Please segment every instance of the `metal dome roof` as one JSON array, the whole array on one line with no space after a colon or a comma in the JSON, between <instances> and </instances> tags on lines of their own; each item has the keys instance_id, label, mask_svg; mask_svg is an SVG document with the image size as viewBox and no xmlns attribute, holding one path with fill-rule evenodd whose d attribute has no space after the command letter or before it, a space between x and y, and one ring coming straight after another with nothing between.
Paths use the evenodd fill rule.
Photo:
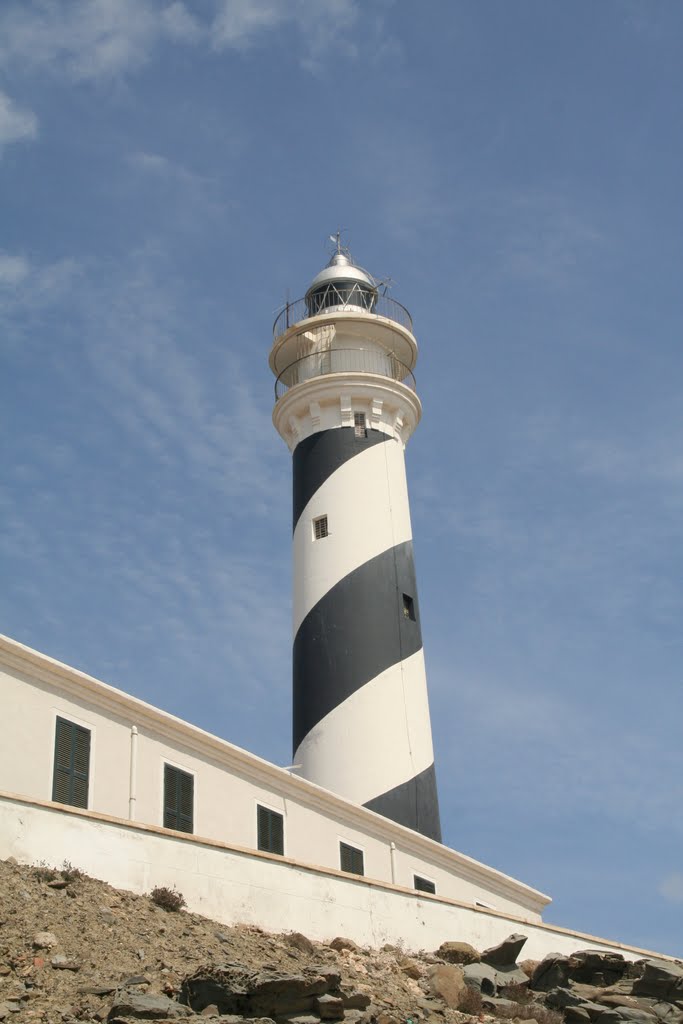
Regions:
<instances>
[{"instance_id":1,"label":"metal dome roof","mask_svg":"<svg viewBox=\"0 0 683 1024\"><path fill-rule=\"evenodd\" d=\"M350 256L343 252L338 251L333 254L327 266L314 278L306 292L306 296L318 288L334 282L356 282L366 286L374 291L377 286L371 275L361 268L355 265Z\"/></svg>"}]
</instances>

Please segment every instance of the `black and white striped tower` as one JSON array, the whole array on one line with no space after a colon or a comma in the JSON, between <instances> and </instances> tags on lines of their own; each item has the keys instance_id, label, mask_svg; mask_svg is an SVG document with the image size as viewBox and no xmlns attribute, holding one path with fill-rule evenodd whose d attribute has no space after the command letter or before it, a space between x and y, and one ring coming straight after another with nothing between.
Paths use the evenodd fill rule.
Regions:
<instances>
[{"instance_id":1,"label":"black and white striped tower","mask_svg":"<svg viewBox=\"0 0 683 1024\"><path fill-rule=\"evenodd\" d=\"M418 354L410 316L402 305L380 294L374 278L352 262L337 240L337 249L326 268L314 279L304 299L287 305L276 321L269 363L277 379L273 424L293 452L293 733L294 761L301 776L440 842L441 835L403 448L420 420L421 410L412 372Z\"/></svg>"}]
</instances>

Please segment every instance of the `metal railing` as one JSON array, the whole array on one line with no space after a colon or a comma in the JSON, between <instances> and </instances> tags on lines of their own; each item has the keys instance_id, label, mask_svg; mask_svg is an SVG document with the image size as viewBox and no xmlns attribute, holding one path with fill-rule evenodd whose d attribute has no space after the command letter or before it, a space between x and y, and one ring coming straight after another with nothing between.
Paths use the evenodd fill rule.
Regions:
<instances>
[{"instance_id":1,"label":"metal railing","mask_svg":"<svg viewBox=\"0 0 683 1024\"><path fill-rule=\"evenodd\" d=\"M387 295L378 295L369 310L360 305L349 302L317 309L311 308L305 297L285 305L276 318L273 327L273 335L275 340L293 325L308 318L330 312L339 313L360 313L385 317L397 323L412 332L413 326L411 315L403 305Z\"/></svg>"},{"instance_id":2,"label":"metal railing","mask_svg":"<svg viewBox=\"0 0 683 1024\"><path fill-rule=\"evenodd\" d=\"M292 387L305 381L329 374L349 372L362 372L380 375L402 383L414 391L416 390L415 378L411 370L391 353L375 349L339 349L331 348L310 354L293 362L280 373L275 383L275 399L279 399Z\"/></svg>"}]
</instances>

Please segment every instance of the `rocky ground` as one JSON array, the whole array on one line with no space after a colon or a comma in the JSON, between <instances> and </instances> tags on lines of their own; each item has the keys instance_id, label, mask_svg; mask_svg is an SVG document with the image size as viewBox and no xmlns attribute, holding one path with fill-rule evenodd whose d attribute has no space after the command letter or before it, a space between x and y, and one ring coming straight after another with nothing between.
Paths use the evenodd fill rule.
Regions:
<instances>
[{"instance_id":1,"label":"rocky ground","mask_svg":"<svg viewBox=\"0 0 683 1024\"><path fill-rule=\"evenodd\" d=\"M166 910L147 897L116 890L65 865L59 872L44 866L24 867L11 860L0 864L0 1020L6 1024L95 1022L162 1021L220 1017L220 1024L242 1024L247 1020L275 1021L279 1024L318 1024L322 1021L343 1021L349 1024L469 1024L473 1021L534 1020L541 1024L683 1024L683 966L656 960L628 964L615 954L578 953L569 958L551 955L541 962L519 961L525 937L513 936L496 948L479 953L466 943L453 941L432 952L408 953L399 948L363 949L341 936L324 945L297 933L272 935L250 926L226 927L193 913Z\"/></svg>"}]
</instances>

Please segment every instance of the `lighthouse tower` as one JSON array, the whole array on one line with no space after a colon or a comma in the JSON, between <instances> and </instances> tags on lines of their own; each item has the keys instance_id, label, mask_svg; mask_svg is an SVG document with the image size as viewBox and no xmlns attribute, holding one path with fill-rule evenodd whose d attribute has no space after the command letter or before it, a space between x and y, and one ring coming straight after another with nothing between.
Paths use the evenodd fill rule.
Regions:
<instances>
[{"instance_id":1,"label":"lighthouse tower","mask_svg":"<svg viewBox=\"0 0 683 1024\"><path fill-rule=\"evenodd\" d=\"M293 454L293 746L298 775L440 842L441 836L404 456L404 448L422 414L412 371L418 354L410 315L402 305L379 293L376 281L353 261L337 240L337 248L326 268L315 277L303 299L287 305L275 322L270 366L276 378L273 423Z\"/></svg>"}]
</instances>

